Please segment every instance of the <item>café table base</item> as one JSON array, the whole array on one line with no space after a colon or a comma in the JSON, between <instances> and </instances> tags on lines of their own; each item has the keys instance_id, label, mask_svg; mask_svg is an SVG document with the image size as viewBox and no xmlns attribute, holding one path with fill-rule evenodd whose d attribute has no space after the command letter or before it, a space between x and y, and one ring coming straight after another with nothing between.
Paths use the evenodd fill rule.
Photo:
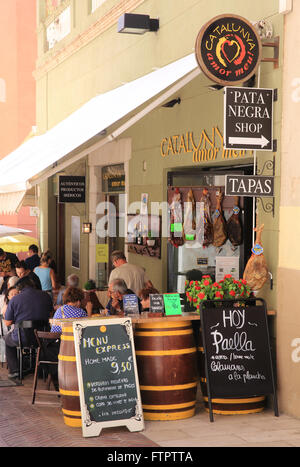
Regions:
<instances>
[{"instance_id":1,"label":"caf\u00e9 table base","mask_svg":"<svg viewBox=\"0 0 300 467\"><path fill-rule=\"evenodd\" d=\"M197 379L196 350L192 326L190 320L179 318L173 321L163 318L159 320L148 320L148 322L136 323L135 328L135 346L144 420L177 420L192 417L195 413L197 386Z\"/></svg>"},{"instance_id":2,"label":"caf\u00e9 table base","mask_svg":"<svg viewBox=\"0 0 300 467\"><path fill-rule=\"evenodd\" d=\"M61 395L62 403L62 410L65 424L71 427L82 427L78 380L77 375L74 339L72 323L68 324L62 323L62 331L60 349L58 360L59 360L58 367L59 390Z\"/></svg>"},{"instance_id":3,"label":"caf\u00e9 table base","mask_svg":"<svg viewBox=\"0 0 300 467\"><path fill-rule=\"evenodd\" d=\"M266 403L266 396L252 396L248 397L222 398L211 398L212 406L212 411L214 414L229 415L239 415L255 413L260 413L265 409ZM204 350L202 342L201 327L198 331L197 358L198 370L200 377L200 384L205 410L209 411L207 392L207 387L205 373L205 363Z\"/></svg>"}]
</instances>

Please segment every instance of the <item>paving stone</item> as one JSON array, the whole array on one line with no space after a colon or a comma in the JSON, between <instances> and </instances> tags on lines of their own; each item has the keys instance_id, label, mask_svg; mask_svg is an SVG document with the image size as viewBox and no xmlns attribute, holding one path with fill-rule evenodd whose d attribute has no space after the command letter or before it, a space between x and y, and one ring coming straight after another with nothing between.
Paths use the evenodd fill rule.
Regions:
<instances>
[{"instance_id":1,"label":"paving stone","mask_svg":"<svg viewBox=\"0 0 300 467\"><path fill-rule=\"evenodd\" d=\"M145 421L145 431L131 434L126 427L120 427L103 429L99 437L91 438L83 438L81 428L69 427L64 423L61 408L56 406L32 405L31 398L32 376L28 375L24 380L24 386L0 388L0 447L81 447L136 448L141 449L145 447L156 448L160 446L167 448L176 447L230 447L234 446L245 447L300 447L300 420L283 414L278 417L274 417L274 412L270 409L258 414L225 416L219 415L214 416L214 423L210 423L208 414L199 403L194 417L188 419L173 421ZM7 373L6 369L0 369L0 376ZM48 400L53 401L53 396L49 396Z\"/></svg>"}]
</instances>

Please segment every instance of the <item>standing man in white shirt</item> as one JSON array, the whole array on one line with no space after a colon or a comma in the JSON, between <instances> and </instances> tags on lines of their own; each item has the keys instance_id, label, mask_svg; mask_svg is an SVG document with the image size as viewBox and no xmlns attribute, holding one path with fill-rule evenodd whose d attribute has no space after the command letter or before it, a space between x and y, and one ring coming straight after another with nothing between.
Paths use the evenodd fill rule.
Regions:
<instances>
[{"instance_id":1,"label":"standing man in white shirt","mask_svg":"<svg viewBox=\"0 0 300 467\"><path fill-rule=\"evenodd\" d=\"M131 289L138 296L139 291L145 287L153 287L152 282L148 278L144 269L139 266L128 263L125 256L123 252L118 250L112 252L111 257L111 261L115 269L111 273L109 279L109 284L115 279L123 279L127 285L128 289Z\"/></svg>"}]
</instances>

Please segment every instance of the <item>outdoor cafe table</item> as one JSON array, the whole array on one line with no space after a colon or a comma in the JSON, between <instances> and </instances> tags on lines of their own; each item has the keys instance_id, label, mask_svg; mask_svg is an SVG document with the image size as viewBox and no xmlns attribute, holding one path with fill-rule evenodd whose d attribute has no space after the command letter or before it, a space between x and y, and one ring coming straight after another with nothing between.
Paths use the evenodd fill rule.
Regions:
<instances>
[{"instance_id":1,"label":"outdoor cafe table","mask_svg":"<svg viewBox=\"0 0 300 467\"><path fill-rule=\"evenodd\" d=\"M193 416L195 412L197 385L198 381L197 374L197 348L195 342L192 324L193 320L199 320L199 315L195 313L186 313L180 316L147 317L143 316L131 317L134 329L135 351L144 416L145 420L173 420L187 418ZM52 319L51 324L61 325L62 330L58 369L59 385L62 398L62 408L65 424L76 427L81 426L81 416L73 328L73 322L79 319ZM104 317L100 315L93 315L90 319L107 319L112 320L120 316L114 316Z\"/></svg>"},{"instance_id":2,"label":"outdoor cafe table","mask_svg":"<svg viewBox=\"0 0 300 467\"><path fill-rule=\"evenodd\" d=\"M134 331L135 349L143 410L145 420L174 420L188 418L194 416L197 399L197 386L200 379L202 392L206 384L203 369L203 347L201 343L200 322L199 313L184 313L179 316L166 316L154 317L148 313L131 317ZM51 324L61 325L62 329L58 371L60 392L62 397L62 409L65 423L70 426L81 427L81 416L73 328L73 322L79 319L50 319ZM249 399L245 400L223 400L217 401L219 413L227 413L229 406L232 413L251 413L263 410L264 400ZM112 320L120 316L108 316L94 315L90 318L82 318L88 320L105 319ZM268 311L269 316L275 316L275 311ZM243 410L239 410L242 404Z\"/></svg>"}]
</instances>

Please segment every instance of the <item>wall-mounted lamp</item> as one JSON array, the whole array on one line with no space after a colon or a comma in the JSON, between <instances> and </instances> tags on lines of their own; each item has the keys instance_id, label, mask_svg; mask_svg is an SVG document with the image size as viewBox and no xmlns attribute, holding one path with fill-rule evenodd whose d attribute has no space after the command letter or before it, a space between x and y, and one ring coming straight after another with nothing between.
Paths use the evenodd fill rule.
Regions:
<instances>
[{"instance_id":1,"label":"wall-mounted lamp","mask_svg":"<svg viewBox=\"0 0 300 467\"><path fill-rule=\"evenodd\" d=\"M208 86L209 89L213 91L217 91L223 89L224 86L216 84Z\"/></svg>"},{"instance_id":2,"label":"wall-mounted lamp","mask_svg":"<svg viewBox=\"0 0 300 467\"><path fill-rule=\"evenodd\" d=\"M82 233L87 234L91 233L92 231L92 223L84 222L82 225Z\"/></svg>"},{"instance_id":3,"label":"wall-mounted lamp","mask_svg":"<svg viewBox=\"0 0 300 467\"><path fill-rule=\"evenodd\" d=\"M118 33L140 34L144 34L145 32L152 31L157 31L159 28L159 19L153 19L148 15L125 13L119 18L118 23Z\"/></svg>"},{"instance_id":4,"label":"wall-mounted lamp","mask_svg":"<svg viewBox=\"0 0 300 467\"><path fill-rule=\"evenodd\" d=\"M182 99L178 98L176 99L171 100L161 106L167 108L171 108L173 107L177 104L180 104Z\"/></svg>"}]
</instances>

